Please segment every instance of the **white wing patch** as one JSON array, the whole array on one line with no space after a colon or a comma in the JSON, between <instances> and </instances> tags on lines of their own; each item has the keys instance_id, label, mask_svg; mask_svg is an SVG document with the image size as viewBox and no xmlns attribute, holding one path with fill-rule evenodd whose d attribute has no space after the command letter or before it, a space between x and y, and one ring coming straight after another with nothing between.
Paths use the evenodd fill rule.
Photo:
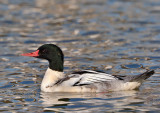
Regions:
<instances>
[{"instance_id":1,"label":"white wing patch","mask_svg":"<svg viewBox=\"0 0 160 113\"><path fill-rule=\"evenodd\" d=\"M71 83L69 84L75 86L83 85L87 85L95 83L105 82L114 80L118 80L118 78L116 78L116 77L109 74L104 73L95 71L88 70L84 70L80 72L76 72L68 76L71 78L67 81Z\"/></svg>"}]
</instances>

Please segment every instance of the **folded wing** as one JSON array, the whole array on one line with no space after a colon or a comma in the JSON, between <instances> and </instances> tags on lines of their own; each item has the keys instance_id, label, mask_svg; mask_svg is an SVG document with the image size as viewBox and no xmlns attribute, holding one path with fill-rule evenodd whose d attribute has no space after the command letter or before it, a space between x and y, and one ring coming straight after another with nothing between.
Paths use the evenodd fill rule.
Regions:
<instances>
[{"instance_id":1,"label":"folded wing","mask_svg":"<svg viewBox=\"0 0 160 113\"><path fill-rule=\"evenodd\" d=\"M118 80L120 79L116 77L109 74L108 74L101 72L94 71L88 70L82 70L84 71L75 72L70 75L69 74L67 79L63 80L63 84L67 85L76 86L88 85L96 83L107 82L114 80ZM62 84L62 81L61 82Z\"/></svg>"}]
</instances>

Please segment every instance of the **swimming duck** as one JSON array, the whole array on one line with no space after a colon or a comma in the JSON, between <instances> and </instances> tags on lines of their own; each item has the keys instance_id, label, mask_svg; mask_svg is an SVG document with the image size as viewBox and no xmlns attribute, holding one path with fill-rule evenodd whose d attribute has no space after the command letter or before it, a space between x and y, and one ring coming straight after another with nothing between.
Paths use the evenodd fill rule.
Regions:
<instances>
[{"instance_id":1,"label":"swimming duck","mask_svg":"<svg viewBox=\"0 0 160 113\"><path fill-rule=\"evenodd\" d=\"M141 74L133 76L128 76L124 77L120 76L116 76L101 72L90 70L85 70L74 72L70 75L66 75L63 73L64 57L62 50L57 46L53 44L45 44L41 46L35 51L36 52L22 54L22 56L27 56L39 58L48 60L49 64L49 66L45 74L41 84L41 90L45 92L101 92L116 91L129 90L133 90L139 88L143 81L148 78L152 75L154 74L154 70L149 70Z\"/></svg>"}]
</instances>

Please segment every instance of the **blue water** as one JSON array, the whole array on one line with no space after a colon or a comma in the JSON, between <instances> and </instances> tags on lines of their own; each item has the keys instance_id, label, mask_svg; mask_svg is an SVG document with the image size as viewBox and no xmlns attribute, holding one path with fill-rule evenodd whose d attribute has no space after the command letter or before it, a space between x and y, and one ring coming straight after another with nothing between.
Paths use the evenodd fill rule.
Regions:
<instances>
[{"instance_id":1,"label":"blue water","mask_svg":"<svg viewBox=\"0 0 160 113\"><path fill-rule=\"evenodd\" d=\"M0 68L1 81L0 84L0 112L81 112L158 112L160 108L159 104L160 96L160 69L160 43L160 1L156 0L143 0L139 1L123 0L84 0L68 0L70 1L62 0L7 0L5 1L0 1ZM50 43L56 44L61 47L65 55L65 73L69 73L75 70L88 69L92 69L101 70L111 74L126 75L133 75L141 73L148 69L155 69L156 73L142 84L139 90L102 93L45 93L40 91L40 84L48 65L47 61L33 58L20 56L21 53L30 52L36 50L41 44Z\"/></svg>"}]
</instances>

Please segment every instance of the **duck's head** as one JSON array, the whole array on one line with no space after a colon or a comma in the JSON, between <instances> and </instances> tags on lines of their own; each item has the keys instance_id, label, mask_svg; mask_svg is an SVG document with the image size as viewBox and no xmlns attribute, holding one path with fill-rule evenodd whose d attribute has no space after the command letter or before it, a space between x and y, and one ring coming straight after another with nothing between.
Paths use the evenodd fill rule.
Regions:
<instances>
[{"instance_id":1,"label":"duck's head","mask_svg":"<svg viewBox=\"0 0 160 113\"><path fill-rule=\"evenodd\" d=\"M49 62L49 68L56 71L63 71L64 56L62 50L57 46L53 44L45 44L41 46L34 52L29 53L21 54L23 56L27 56L39 58L48 60Z\"/></svg>"}]
</instances>

